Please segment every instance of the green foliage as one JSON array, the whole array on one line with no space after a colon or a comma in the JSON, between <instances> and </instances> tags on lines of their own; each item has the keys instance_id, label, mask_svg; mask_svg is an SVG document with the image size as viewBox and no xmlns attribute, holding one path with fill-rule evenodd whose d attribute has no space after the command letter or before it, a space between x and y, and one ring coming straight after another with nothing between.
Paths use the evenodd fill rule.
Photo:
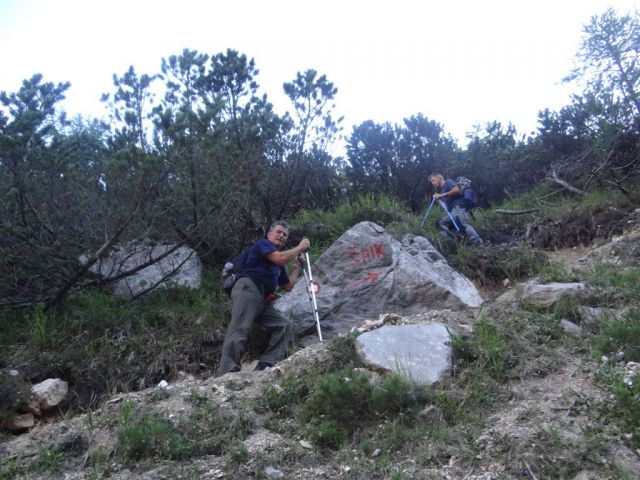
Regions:
<instances>
[{"instance_id":1,"label":"green foliage","mask_svg":"<svg viewBox=\"0 0 640 480\"><path fill-rule=\"evenodd\" d=\"M45 313L42 305L39 305L33 312L29 321L28 332L29 341L32 347L37 350L38 349L46 350L55 346L56 342L56 336L57 332L53 331L49 322L49 316Z\"/></svg>"},{"instance_id":2,"label":"green foliage","mask_svg":"<svg viewBox=\"0 0 640 480\"><path fill-rule=\"evenodd\" d=\"M442 244L444 254L454 268L469 278L476 280L483 285L492 285L499 284L506 278L513 282L534 276L548 268L549 263L544 254L540 251L523 242L509 245L490 245L480 248L472 248L460 245L452 241L448 241Z\"/></svg>"},{"instance_id":3,"label":"green foliage","mask_svg":"<svg viewBox=\"0 0 640 480\"><path fill-rule=\"evenodd\" d=\"M16 414L16 409L21 402L27 400L30 395L30 385L21 378L9 375L4 372L0 372L0 424L5 420L12 418Z\"/></svg>"},{"instance_id":4,"label":"green foliage","mask_svg":"<svg viewBox=\"0 0 640 480\"><path fill-rule=\"evenodd\" d=\"M336 420L328 419L319 419L307 427L307 433L309 437L319 448L338 449L346 443L348 439L348 430L339 424Z\"/></svg>"},{"instance_id":5,"label":"green foliage","mask_svg":"<svg viewBox=\"0 0 640 480\"><path fill-rule=\"evenodd\" d=\"M122 427L118 433L117 447L118 453L124 461L131 462L147 458L159 458L174 459L185 458L192 447L178 433L174 431L171 422L153 415L141 414Z\"/></svg>"},{"instance_id":6,"label":"green foliage","mask_svg":"<svg viewBox=\"0 0 640 480\"><path fill-rule=\"evenodd\" d=\"M242 442L235 442L232 446L229 453L229 457L232 462L240 464L246 462L248 455L248 450Z\"/></svg>"},{"instance_id":7,"label":"green foliage","mask_svg":"<svg viewBox=\"0 0 640 480\"><path fill-rule=\"evenodd\" d=\"M599 412L603 422L613 421L617 424L626 437L626 442L634 449L640 448L640 436L638 432L640 428L640 383L637 378L625 377L618 364L610 362L601 365L595 375L600 386L614 400L604 403L600 407Z\"/></svg>"},{"instance_id":8,"label":"green foliage","mask_svg":"<svg viewBox=\"0 0 640 480\"><path fill-rule=\"evenodd\" d=\"M341 369L345 365L357 363L357 357L355 345L355 341L356 335L352 334L335 336L328 342L327 347L330 359L329 363L324 364L322 368L324 372L335 371Z\"/></svg>"},{"instance_id":9,"label":"green foliage","mask_svg":"<svg viewBox=\"0 0 640 480\"><path fill-rule=\"evenodd\" d=\"M403 125L392 125L388 122L377 124L370 120L354 127L351 135L347 140L347 155L349 161L345 169L345 174L350 186L350 198L364 194L375 194L394 195L413 211L421 209L429 191L428 175L436 171L443 171L459 160L457 144L439 123L420 114L404 119Z\"/></svg>"},{"instance_id":10,"label":"green foliage","mask_svg":"<svg viewBox=\"0 0 640 480\"><path fill-rule=\"evenodd\" d=\"M510 367L510 347L508 343L495 325L491 324L486 317L482 316L474 329L475 336L474 341L470 342L461 341L457 346L466 346L468 351L475 360L475 363L481 370L500 382L504 381L507 377L506 373Z\"/></svg>"},{"instance_id":11,"label":"green foliage","mask_svg":"<svg viewBox=\"0 0 640 480\"><path fill-rule=\"evenodd\" d=\"M589 468L598 469L605 465L605 460L608 446L602 434L587 428L583 429L580 436L575 438L566 437L556 428L552 427L547 429L542 429L538 431L532 445L533 451L528 455L518 455L522 460L522 466L542 478L572 478L579 472ZM516 450L523 449L528 449L529 445L516 447Z\"/></svg>"},{"instance_id":12,"label":"green foliage","mask_svg":"<svg viewBox=\"0 0 640 480\"><path fill-rule=\"evenodd\" d=\"M9 480L15 478L25 478L24 474L24 468L19 462L17 458L9 458L0 463L0 479Z\"/></svg>"},{"instance_id":13,"label":"green foliage","mask_svg":"<svg viewBox=\"0 0 640 480\"><path fill-rule=\"evenodd\" d=\"M287 375L279 385L269 385L263 392L258 403L259 407L267 409L280 417L289 416L293 416L297 408L309 394L311 386L316 377L309 371L305 377L300 375Z\"/></svg>"},{"instance_id":14,"label":"green foliage","mask_svg":"<svg viewBox=\"0 0 640 480\"><path fill-rule=\"evenodd\" d=\"M309 237L313 245L329 246L346 231L361 221L371 221L380 225L385 226L393 222L399 222L409 225L410 217L405 207L392 196L382 194L378 195L368 194L358 196L353 202L340 204L337 208L330 211L317 210L300 212L292 222L295 226L295 231L300 232Z\"/></svg>"},{"instance_id":15,"label":"green foliage","mask_svg":"<svg viewBox=\"0 0 640 480\"><path fill-rule=\"evenodd\" d=\"M619 352L624 352L627 361L640 362L640 310L633 308L627 314L623 320L609 321L605 322L601 327L600 331L594 337L592 341L593 351L594 357L600 359L603 355L614 356Z\"/></svg>"},{"instance_id":16,"label":"green foliage","mask_svg":"<svg viewBox=\"0 0 640 480\"><path fill-rule=\"evenodd\" d=\"M228 452L233 448L238 449L238 442L244 439L255 430L254 418L244 405L234 412L227 412L222 410L210 401L200 401L188 418L180 419L175 429L186 439L200 439L197 443L193 445L192 455L206 455L213 454L220 455Z\"/></svg>"},{"instance_id":17,"label":"green foliage","mask_svg":"<svg viewBox=\"0 0 640 480\"><path fill-rule=\"evenodd\" d=\"M143 411L142 408L129 401L122 404L118 413L118 435L117 452L123 460L129 462L155 458L174 460L189 458L196 456L212 454L220 455L228 451L234 461L240 461L247 456L239 442L253 430L253 421L246 411L242 410L233 415L226 415L209 402L199 400L188 417L182 417L173 422L160 416L156 413Z\"/></svg>"},{"instance_id":18,"label":"green foliage","mask_svg":"<svg viewBox=\"0 0 640 480\"><path fill-rule=\"evenodd\" d=\"M315 417L324 417L331 418L348 427L355 427L362 417L369 415L371 411L370 401L372 397L373 386L368 375L364 373L356 371L350 366L341 371L328 374L320 378L318 383L305 403L304 414L303 418L309 420Z\"/></svg>"},{"instance_id":19,"label":"green foliage","mask_svg":"<svg viewBox=\"0 0 640 480\"><path fill-rule=\"evenodd\" d=\"M63 458L63 454L59 449L54 447L52 448L40 445L38 449L38 455L35 461L35 466L39 469L43 470L49 473L54 472L58 467Z\"/></svg>"},{"instance_id":20,"label":"green foliage","mask_svg":"<svg viewBox=\"0 0 640 480\"><path fill-rule=\"evenodd\" d=\"M610 263L598 262L594 266L594 268L588 277L587 282L592 285L608 289L608 299L605 298L610 304L625 303L636 301L640 301L640 292L637 286L640 285L640 268L632 267L621 267Z\"/></svg>"},{"instance_id":21,"label":"green foliage","mask_svg":"<svg viewBox=\"0 0 640 480\"><path fill-rule=\"evenodd\" d=\"M287 416L297 418L301 425L306 425L305 432L318 446L334 449L342 446L353 433L380 418L392 418L398 415L414 415L413 411L423 397L422 393L398 375L389 375L382 378L379 382L373 383L369 375L363 371L356 370L351 364L337 371L325 373L307 373L306 380L294 375L284 379L280 386L270 386L265 389L260 400L260 406L280 417Z\"/></svg>"},{"instance_id":22,"label":"green foliage","mask_svg":"<svg viewBox=\"0 0 640 480\"><path fill-rule=\"evenodd\" d=\"M542 284L557 282L562 283L568 283L576 281L576 276L572 274L562 265L553 261L549 261L542 264L537 270L537 277Z\"/></svg>"},{"instance_id":23,"label":"green foliage","mask_svg":"<svg viewBox=\"0 0 640 480\"><path fill-rule=\"evenodd\" d=\"M586 95L594 96L607 106L609 115L620 115L620 120L631 118L640 113L636 91L630 79L636 78L640 73L637 61L638 57L637 40L640 35L640 17L637 12L619 16L613 8L608 8L603 14L592 17L590 22L584 28L585 33L577 57L577 65L565 81L577 81L584 86Z\"/></svg>"},{"instance_id":24,"label":"green foliage","mask_svg":"<svg viewBox=\"0 0 640 480\"><path fill-rule=\"evenodd\" d=\"M629 442L631 447L634 449L640 448L640 383L637 378L632 384L625 383L622 379L618 378L610 389L615 396L615 403L611 409L611 413L618 421L622 427L624 432L631 435Z\"/></svg>"},{"instance_id":25,"label":"green foliage","mask_svg":"<svg viewBox=\"0 0 640 480\"><path fill-rule=\"evenodd\" d=\"M18 356L39 376L58 376L77 386L75 400L81 408L91 407L96 398L115 391L137 389L140 378L146 378L148 382L154 384L179 370L190 368L183 363L186 356L191 357L195 363L216 364L228 315L228 299L220 294L217 279L214 275L205 273L205 286L198 291L181 288L160 290L135 302L98 290L88 290L70 295L64 305L46 311L40 306L30 312L22 312L26 317L24 324L8 317L0 321L7 344L0 347L0 363L17 362L10 345L23 344Z\"/></svg>"},{"instance_id":26,"label":"green foliage","mask_svg":"<svg viewBox=\"0 0 640 480\"><path fill-rule=\"evenodd\" d=\"M374 412L380 415L393 415L393 414L406 411L415 406L416 402L413 389L406 379L398 375L389 375L382 378L374 387L371 393L371 406Z\"/></svg>"}]
</instances>

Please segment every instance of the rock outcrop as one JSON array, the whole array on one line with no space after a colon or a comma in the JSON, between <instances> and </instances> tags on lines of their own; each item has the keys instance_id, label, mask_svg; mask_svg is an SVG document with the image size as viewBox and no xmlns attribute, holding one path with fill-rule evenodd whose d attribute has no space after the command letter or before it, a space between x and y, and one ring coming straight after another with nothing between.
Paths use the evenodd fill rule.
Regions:
<instances>
[{"instance_id":1,"label":"rock outcrop","mask_svg":"<svg viewBox=\"0 0 640 480\"><path fill-rule=\"evenodd\" d=\"M460 310L479 307L483 300L472 282L454 270L428 240L423 237L407 234L398 242L380 226L371 222L363 222L356 225L340 237L312 266L313 277L317 284L316 297L323 333L329 335L348 332L353 326L361 324L366 319L377 318L380 314L392 312L402 315L410 315L436 309ZM315 320L305 281L301 279L292 292L279 299L274 306L293 321L295 334L315 333Z\"/></svg>"},{"instance_id":2,"label":"rock outcrop","mask_svg":"<svg viewBox=\"0 0 640 480\"><path fill-rule=\"evenodd\" d=\"M144 265L149 265L113 283L113 290L115 294L123 296L134 296L156 285L164 286L175 285L195 289L201 286L202 264L196 252L191 248L184 246L176 248L176 245L163 243L155 244L150 241L134 241L123 245L116 246L105 259L101 259L89 270L106 281L116 278L126 272L132 271ZM82 257L79 261L86 262L86 258Z\"/></svg>"}]
</instances>

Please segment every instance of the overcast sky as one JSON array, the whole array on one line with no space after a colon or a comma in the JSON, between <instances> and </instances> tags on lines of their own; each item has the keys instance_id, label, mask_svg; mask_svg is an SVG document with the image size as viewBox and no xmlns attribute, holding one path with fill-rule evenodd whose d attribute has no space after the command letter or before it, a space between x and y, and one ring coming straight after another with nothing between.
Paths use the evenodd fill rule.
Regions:
<instances>
[{"instance_id":1,"label":"overcast sky","mask_svg":"<svg viewBox=\"0 0 640 480\"><path fill-rule=\"evenodd\" d=\"M638 0L329 0L311 2L303 0L174 0L0 0L0 90L16 92L24 79L41 72L46 81L71 82L63 108L71 114L102 118L105 109L99 100L102 93L112 92L112 74L122 75L132 64L138 74L160 72L161 59L181 53L184 47L212 55L232 48L255 59L260 87L281 114L290 109L281 85L294 79L297 72L312 68L323 74L338 88L335 116L344 116L345 135L363 121L401 123L403 119L419 113L438 122L464 146L466 134L477 125L496 120L514 124L521 135L536 129L538 111L547 108L556 110L569 103L572 86L559 82L569 73L587 21L612 6L620 14L633 13L640 5Z\"/></svg>"}]
</instances>

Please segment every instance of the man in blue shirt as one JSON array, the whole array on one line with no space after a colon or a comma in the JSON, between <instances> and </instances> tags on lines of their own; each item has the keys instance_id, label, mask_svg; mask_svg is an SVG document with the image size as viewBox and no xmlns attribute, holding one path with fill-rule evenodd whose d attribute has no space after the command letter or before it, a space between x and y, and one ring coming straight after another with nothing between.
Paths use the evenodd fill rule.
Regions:
<instances>
[{"instance_id":1,"label":"man in blue shirt","mask_svg":"<svg viewBox=\"0 0 640 480\"><path fill-rule=\"evenodd\" d=\"M450 214L457 219L458 226L465 231L472 245L482 245L483 241L471 224L469 222L468 206L460 188L453 179L444 179L443 175L436 173L429 176L429 180L437 191L432 197L437 200L442 199L445 203ZM445 215L437 222L443 236L450 237L455 239L455 235L449 227L453 225L448 215Z\"/></svg>"},{"instance_id":2,"label":"man in blue shirt","mask_svg":"<svg viewBox=\"0 0 640 480\"><path fill-rule=\"evenodd\" d=\"M265 238L256 241L249 251L242 274L233 287L231 294L232 307L231 320L224 343L217 375L241 370L240 359L244 351L253 324L256 320L267 332L269 336L268 347L259 360L256 370L262 370L273 365L285 357L291 340L291 325L271 304L275 297L275 291L279 288L290 292L298 281L300 266L296 261L289 277L284 266L310 248L310 241L304 237L297 246L288 250L283 250L289 235L287 222L279 221L272 224Z\"/></svg>"}]
</instances>

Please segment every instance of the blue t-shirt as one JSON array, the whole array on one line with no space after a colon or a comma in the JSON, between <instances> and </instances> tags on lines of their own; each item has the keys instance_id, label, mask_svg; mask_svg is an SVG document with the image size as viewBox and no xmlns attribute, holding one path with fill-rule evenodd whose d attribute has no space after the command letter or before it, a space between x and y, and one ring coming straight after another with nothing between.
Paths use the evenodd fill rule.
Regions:
<instances>
[{"instance_id":1,"label":"blue t-shirt","mask_svg":"<svg viewBox=\"0 0 640 480\"><path fill-rule=\"evenodd\" d=\"M243 272L243 276L249 277L265 295L275 292L278 286L287 284L290 281L285 268L270 261L265 256L277 250L275 245L265 238L257 241L254 244L249 250Z\"/></svg>"},{"instance_id":2,"label":"blue t-shirt","mask_svg":"<svg viewBox=\"0 0 640 480\"><path fill-rule=\"evenodd\" d=\"M453 207L458 206L465 207L463 196L459 194L455 196L447 196L442 198L446 205L448 210L451 210ZM441 190L441 193L447 193L457 185L455 181L451 179L447 179L444 184Z\"/></svg>"}]
</instances>

